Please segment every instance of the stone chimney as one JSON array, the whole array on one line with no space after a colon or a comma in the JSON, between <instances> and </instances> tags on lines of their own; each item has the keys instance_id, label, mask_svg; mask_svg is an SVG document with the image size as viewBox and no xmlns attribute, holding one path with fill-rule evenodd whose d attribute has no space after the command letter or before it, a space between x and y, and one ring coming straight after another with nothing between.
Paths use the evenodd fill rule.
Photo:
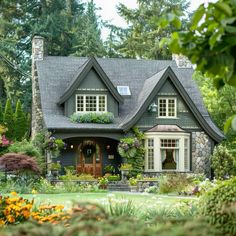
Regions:
<instances>
[{"instance_id":1,"label":"stone chimney","mask_svg":"<svg viewBox=\"0 0 236 236\"><path fill-rule=\"evenodd\" d=\"M191 68L193 67L191 63L188 58L182 55L178 54L172 54L172 61L173 59L176 63L178 68Z\"/></svg>"},{"instance_id":2,"label":"stone chimney","mask_svg":"<svg viewBox=\"0 0 236 236\"><path fill-rule=\"evenodd\" d=\"M42 109L41 105L40 94L38 78L37 67L36 65L37 61L42 61L44 56L44 38L40 36L35 36L32 40L32 111L31 136L32 140L38 132L42 131L43 127L43 120Z\"/></svg>"}]
</instances>

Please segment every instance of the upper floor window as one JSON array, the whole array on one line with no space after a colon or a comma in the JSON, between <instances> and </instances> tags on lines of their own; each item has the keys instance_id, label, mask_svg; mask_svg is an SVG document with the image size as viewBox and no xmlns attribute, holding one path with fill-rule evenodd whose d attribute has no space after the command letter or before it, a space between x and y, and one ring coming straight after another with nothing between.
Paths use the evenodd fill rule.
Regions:
<instances>
[{"instance_id":1,"label":"upper floor window","mask_svg":"<svg viewBox=\"0 0 236 236\"><path fill-rule=\"evenodd\" d=\"M105 95L76 95L76 112L106 112L107 110L107 96Z\"/></svg>"},{"instance_id":2,"label":"upper floor window","mask_svg":"<svg viewBox=\"0 0 236 236\"><path fill-rule=\"evenodd\" d=\"M177 115L177 109L176 98L158 98L158 117L161 118L175 118Z\"/></svg>"}]
</instances>

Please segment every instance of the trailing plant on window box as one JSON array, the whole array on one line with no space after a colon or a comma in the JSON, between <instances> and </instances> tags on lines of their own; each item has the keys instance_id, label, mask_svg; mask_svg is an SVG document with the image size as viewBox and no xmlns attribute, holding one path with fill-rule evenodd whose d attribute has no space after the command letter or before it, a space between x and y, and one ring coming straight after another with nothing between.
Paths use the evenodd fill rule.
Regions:
<instances>
[{"instance_id":1,"label":"trailing plant on window box","mask_svg":"<svg viewBox=\"0 0 236 236\"><path fill-rule=\"evenodd\" d=\"M109 112L99 113L94 112L90 112L90 113L81 114L79 113L75 113L70 116L70 120L75 123L92 123L105 124L109 124L114 122L114 117L113 113Z\"/></svg>"}]
</instances>

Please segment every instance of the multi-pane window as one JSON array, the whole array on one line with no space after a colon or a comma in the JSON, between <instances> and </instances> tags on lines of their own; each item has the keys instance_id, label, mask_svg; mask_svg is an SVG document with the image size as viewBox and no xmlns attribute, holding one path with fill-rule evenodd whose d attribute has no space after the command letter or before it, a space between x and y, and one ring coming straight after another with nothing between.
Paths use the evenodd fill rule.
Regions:
<instances>
[{"instance_id":1,"label":"multi-pane window","mask_svg":"<svg viewBox=\"0 0 236 236\"><path fill-rule=\"evenodd\" d=\"M189 140L190 139L186 138L184 140L184 169L188 171L190 169L189 166L190 165L189 160Z\"/></svg>"},{"instance_id":2,"label":"multi-pane window","mask_svg":"<svg viewBox=\"0 0 236 236\"><path fill-rule=\"evenodd\" d=\"M162 139L160 140L161 146L161 152L162 166L162 170L174 170L178 169L179 163L179 139Z\"/></svg>"},{"instance_id":3,"label":"multi-pane window","mask_svg":"<svg viewBox=\"0 0 236 236\"><path fill-rule=\"evenodd\" d=\"M150 138L151 139L147 139L147 169L149 170L153 170L154 168L154 139Z\"/></svg>"},{"instance_id":4,"label":"multi-pane window","mask_svg":"<svg viewBox=\"0 0 236 236\"><path fill-rule=\"evenodd\" d=\"M79 112L105 112L107 111L106 96L107 95L76 95L76 111Z\"/></svg>"},{"instance_id":5,"label":"multi-pane window","mask_svg":"<svg viewBox=\"0 0 236 236\"><path fill-rule=\"evenodd\" d=\"M161 117L176 117L176 99L174 98L159 98L158 101L158 116Z\"/></svg>"}]
</instances>

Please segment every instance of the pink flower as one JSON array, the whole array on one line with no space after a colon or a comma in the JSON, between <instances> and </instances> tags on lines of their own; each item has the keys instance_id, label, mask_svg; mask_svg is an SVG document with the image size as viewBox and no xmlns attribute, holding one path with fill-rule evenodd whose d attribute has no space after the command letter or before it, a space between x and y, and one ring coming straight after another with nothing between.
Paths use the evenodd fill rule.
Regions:
<instances>
[{"instance_id":1,"label":"pink flower","mask_svg":"<svg viewBox=\"0 0 236 236\"><path fill-rule=\"evenodd\" d=\"M2 134L2 146L6 146L10 144L10 141L8 140L7 139L4 134L3 136Z\"/></svg>"}]
</instances>

